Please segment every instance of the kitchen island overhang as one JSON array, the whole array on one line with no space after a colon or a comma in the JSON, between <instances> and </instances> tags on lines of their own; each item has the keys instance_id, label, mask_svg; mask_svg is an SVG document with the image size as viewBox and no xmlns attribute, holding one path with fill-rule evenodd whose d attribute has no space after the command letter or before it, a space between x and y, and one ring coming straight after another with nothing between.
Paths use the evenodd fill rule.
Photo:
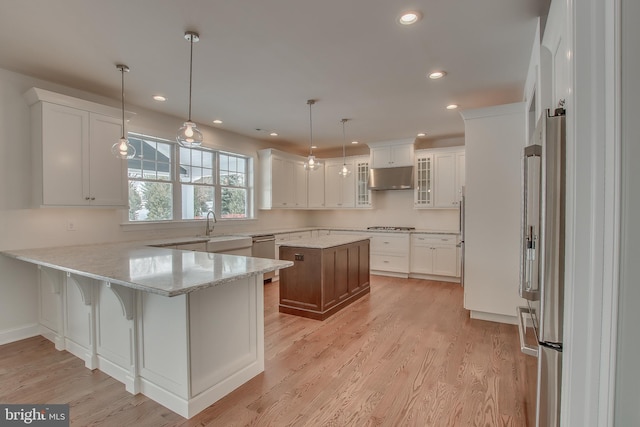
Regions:
<instances>
[{"instance_id":1,"label":"kitchen island overhang","mask_svg":"<svg viewBox=\"0 0 640 427\"><path fill-rule=\"evenodd\" d=\"M264 316L262 275L266 272L289 267L291 262L231 255L146 247L138 243L124 243L2 251L3 255L37 265L39 272L39 313L41 334L55 343L57 350L67 350L83 360L89 369L98 369L123 382L128 392L143 394L186 418L190 418L264 370Z\"/></svg>"}]
</instances>

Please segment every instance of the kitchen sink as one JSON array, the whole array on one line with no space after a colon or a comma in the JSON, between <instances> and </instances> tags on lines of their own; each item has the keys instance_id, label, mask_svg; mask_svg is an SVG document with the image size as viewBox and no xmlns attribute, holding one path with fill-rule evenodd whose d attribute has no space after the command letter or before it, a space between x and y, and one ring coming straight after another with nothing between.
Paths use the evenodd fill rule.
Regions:
<instances>
[{"instance_id":1,"label":"kitchen sink","mask_svg":"<svg viewBox=\"0 0 640 427\"><path fill-rule=\"evenodd\" d=\"M227 235L223 235L219 236L209 236L206 246L207 246L207 252L224 252L248 248L251 248L252 244L252 238L247 236Z\"/></svg>"}]
</instances>

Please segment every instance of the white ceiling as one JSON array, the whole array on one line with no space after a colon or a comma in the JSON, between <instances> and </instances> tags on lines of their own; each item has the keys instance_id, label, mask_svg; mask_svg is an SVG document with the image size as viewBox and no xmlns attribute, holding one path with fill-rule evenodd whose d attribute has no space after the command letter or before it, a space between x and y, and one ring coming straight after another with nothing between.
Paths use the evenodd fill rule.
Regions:
<instances>
[{"instance_id":1,"label":"white ceiling","mask_svg":"<svg viewBox=\"0 0 640 427\"><path fill-rule=\"evenodd\" d=\"M413 137L423 131L432 139L460 135L465 131L459 112L444 109L451 102L468 109L520 101L535 31L535 17L546 14L549 0L168 0L0 0L0 67L120 100L120 75L114 64L124 63L132 69L125 77L127 104L150 108L185 119L188 105L189 44L184 38L185 30L199 31L201 39L194 46L193 94L193 120L213 127L212 120L223 119L222 128L261 139L271 139L266 131L276 131L280 142L309 146L309 116L307 99L318 99L313 108L313 137L319 151L342 144L341 118L353 119L346 124L347 138L367 142ZM421 10L424 19L411 26L398 25L397 17L404 10ZM442 80L429 80L426 73L442 69L449 74ZM154 93L167 96L165 104L151 100Z\"/></svg>"}]
</instances>

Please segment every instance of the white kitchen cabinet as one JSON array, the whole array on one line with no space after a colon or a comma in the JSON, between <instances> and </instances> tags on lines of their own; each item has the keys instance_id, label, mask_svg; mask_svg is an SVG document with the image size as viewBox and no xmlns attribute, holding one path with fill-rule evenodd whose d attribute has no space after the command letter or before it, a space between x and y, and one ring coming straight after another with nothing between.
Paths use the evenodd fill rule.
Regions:
<instances>
[{"instance_id":1,"label":"white kitchen cabinet","mask_svg":"<svg viewBox=\"0 0 640 427\"><path fill-rule=\"evenodd\" d=\"M345 177L339 174L343 166L343 160L333 160L325 162L325 207L330 208L355 208L355 183L354 164L352 159L347 158L346 166L352 172Z\"/></svg>"},{"instance_id":2,"label":"white kitchen cabinet","mask_svg":"<svg viewBox=\"0 0 640 427\"><path fill-rule=\"evenodd\" d=\"M416 152L415 175L414 206L418 208L457 208L460 204L462 189L465 183L465 148L420 150Z\"/></svg>"},{"instance_id":3,"label":"white kitchen cabinet","mask_svg":"<svg viewBox=\"0 0 640 427\"><path fill-rule=\"evenodd\" d=\"M370 148L371 168L382 168L408 166L413 166L414 150L414 141L412 140L387 141L385 142L369 143Z\"/></svg>"},{"instance_id":4,"label":"white kitchen cabinet","mask_svg":"<svg viewBox=\"0 0 640 427\"><path fill-rule=\"evenodd\" d=\"M453 235L419 234L412 234L411 239L411 245L410 272L418 274L454 277L458 276L458 268L459 262L457 244L457 238Z\"/></svg>"},{"instance_id":5,"label":"white kitchen cabinet","mask_svg":"<svg viewBox=\"0 0 640 427\"><path fill-rule=\"evenodd\" d=\"M407 277L409 272L410 238L409 234L403 233L375 232L366 233L371 237L370 244L370 265L371 271L377 274L401 277Z\"/></svg>"},{"instance_id":6,"label":"white kitchen cabinet","mask_svg":"<svg viewBox=\"0 0 640 427\"><path fill-rule=\"evenodd\" d=\"M414 206L418 208L433 207L433 153L422 151L416 151L416 162L414 174L415 179Z\"/></svg>"},{"instance_id":7,"label":"white kitchen cabinet","mask_svg":"<svg viewBox=\"0 0 640 427\"><path fill-rule=\"evenodd\" d=\"M308 174L308 208L325 208L325 166L322 162L316 170L307 172Z\"/></svg>"},{"instance_id":8,"label":"white kitchen cabinet","mask_svg":"<svg viewBox=\"0 0 640 427\"><path fill-rule=\"evenodd\" d=\"M314 173L318 171L308 172L304 167L304 163L300 161L294 161L293 166L294 198L292 202L295 208L306 208L308 205L308 173Z\"/></svg>"},{"instance_id":9,"label":"white kitchen cabinet","mask_svg":"<svg viewBox=\"0 0 640 427\"><path fill-rule=\"evenodd\" d=\"M372 191L368 188L369 176L369 165L370 159L367 155L366 157L358 157L354 158L354 169L356 174L355 181L356 186L355 205L358 208L368 208L372 207Z\"/></svg>"},{"instance_id":10,"label":"white kitchen cabinet","mask_svg":"<svg viewBox=\"0 0 640 427\"><path fill-rule=\"evenodd\" d=\"M69 97L34 88L25 95L31 106L32 136L32 147L34 163L33 197L35 206L61 206L128 207L127 174L127 164L125 160L119 159L112 155L111 146L119 140L122 134L121 119L117 119L117 110ZM110 112L112 116L88 110L94 106L98 110Z\"/></svg>"},{"instance_id":11,"label":"white kitchen cabinet","mask_svg":"<svg viewBox=\"0 0 640 427\"><path fill-rule=\"evenodd\" d=\"M286 153L271 149L259 150L261 186L259 205L261 209L286 208L307 208L307 172L304 168L303 162L299 156L290 155Z\"/></svg>"}]
</instances>

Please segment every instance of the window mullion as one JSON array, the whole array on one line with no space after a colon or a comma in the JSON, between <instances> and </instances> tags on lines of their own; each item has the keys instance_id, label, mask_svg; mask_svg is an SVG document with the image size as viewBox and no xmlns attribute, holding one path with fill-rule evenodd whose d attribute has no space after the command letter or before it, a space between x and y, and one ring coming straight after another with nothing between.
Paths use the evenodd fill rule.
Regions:
<instances>
[{"instance_id":1,"label":"window mullion","mask_svg":"<svg viewBox=\"0 0 640 427\"><path fill-rule=\"evenodd\" d=\"M182 195L182 187L180 179L180 165L181 161L180 156L180 152L178 144L173 144L172 150L174 160L172 166L172 177L171 181L173 185L173 217L177 220L182 220L182 202L183 204Z\"/></svg>"}]
</instances>

